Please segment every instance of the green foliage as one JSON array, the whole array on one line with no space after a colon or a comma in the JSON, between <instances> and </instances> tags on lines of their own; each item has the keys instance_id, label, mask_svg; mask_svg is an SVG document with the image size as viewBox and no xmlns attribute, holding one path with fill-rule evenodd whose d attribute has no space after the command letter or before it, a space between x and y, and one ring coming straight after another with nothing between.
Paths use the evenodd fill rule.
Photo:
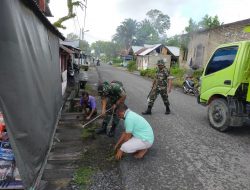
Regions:
<instances>
[{"instance_id":1,"label":"green foliage","mask_svg":"<svg viewBox=\"0 0 250 190\"><path fill-rule=\"evenodd\" d=\"M172 81L172 85L176 87L180 87L181 89L182 86L184 81L183 78L179 78L181 77L177 78L174 78L173 83Z\"/></svg>"},{"instance_id":2,"label":"green foliage","mask_svg":"<svg viewBox=\"0 0 250 190\"><path fill-rule=\"evenodd\" d=\"M129 72L133 72L133 71L137 70L137 68L136 61L129 61L128 66L127 64L127 68Z\"/></svg>"},{"instance_id":3,"label":"green foliage","mask_svg":"<svg viewBox=\"0 0 250 190\"><path fill-rule=\"evenodd\" d=\"M157 71L157 68L151 68L153 69L149 69L141 70L140 73L141 76L145 76L153 79L153 77L154 79Z\"/></svg>"},{"instance_id":4,"label":"green foliage","mask_svg":"<svg viewBox=\"0 0 250 190\"><path fill-rule=\"evenodd\" d=\"M88 42L84 40L80 40L79 43L79 48L85 53L89 55L90 55L91 51L91 50L90 46Z\"/></svg>"},{"instance_id":5,"label":"green foliage","mask_svg":"<svg viewBox=\"0 0 250 190\"><path fill-rule=\"evenodd\" d=\"M73 0L67 0L68 11L68 15L64 16L65 17L60 18L53 24L54 26L59 28L66 29L66 27L61 24L67 20L74 18L77 15L73 12L73 8L74 6L77 7L79 6L82 7L82 3L79 1L74 1L73 3Z\"/></svg>"},{"instance_id":6,"label":"green foliage","mask_svg":"<svg viewBox=\"0 0 250 190\"><path fill-rule=\"evenodd\" d=\"M186 71L185 69L181 68L180 69L177 65L176 67L171 67L170 70L170 75L173 76L174 76L173 85L173 86L178 87L182 87L183 81L184 83L184 79L183 77Z\"/></svg>"},{"instance_id":7,"label":"green foliage","mask_svg":"<svg viewBox=\"0 0 250 190\"><path fill-rule=\"evenodd\" d=\"M123 60L119 58L113 58L112 61L113 64L119 63L119 64L123 62Z\"/></svg>"},{"instance_id":8,"label":"green foliage","mask_svg":"<svg viewBox=\"0 0 250 190\"><path fill-rule=\"evenodd\" d=\"M80 186L84 186L88 185L91 181L90 179L94 172L94 170L93 169L88 167L89 168L81 168L77 170L74 174L73 179L74 183L75 183Z\"/></svg>"},{"instance_id":9,"label":"green foliage","mask_svg":"<svg viewBox=\"0 0 250 190\"><path fill-rule=\"evenodd\" d=\"M160 11L156 9L153 9L146 13L146 14L149 18L150 23L151 23L154 28L158 33L160 35L164 34L166 30L168 30L170 27L170 18L169 16L164 14Z\"/></svg>"},{"instance_id":10,"label":"green foliage","mask_svg":"<svg viewBox=\"0 0 250 190\"><path fill-rule=\"evenodd\" d=\"M200 70L195 70L193 74L193 76L195 79L200 78L203 72L203 69L198 69Z\"/></svg>"},{"instance_id":11,"label":"green foliage","mask_svg":"<svg viewBox=\"0 0 250 190\"><path fill-rule=\"evenodd\" d=\"M68 35L67 33L67 39L74 40L78 40L79 38L79 36L78 35L73 33L69 33Z\"/></svg>"},{"instance_id":12,"label":"green foliage","mask_svg":"<svg viewBox=\"0 0 250 190\"><path fill-rule=\"evenodd\" d=\"M147 18L139 22L130 18L123 21L120 26L118 26L116 30L116 34L113 37L112 41L114 41L119 44L120 44L123 49L127 49L132 45L142 45L146 43L149 44L153 44L161 42L159 37L164 35L166 30L170 29L170 19L168 15L162 13L161 11L154 9L146 13Z\"/></svg>"},{"instance_id":13,"label":"green foliage","mask_svg":"<svg viewBox=\"0 0 250 190\"><path fill-rule=\"evenodd\" d=\"M133 40L136 33L138 24L137 21L129 18L130 19L126 19L121 23L122 24L118 26L116 30L116 34L113 37L112 41L116 41L119 45L120 43L122 47L127 49L133 44Z\"/></svg>"},{"instance_id":14,"label":"green foliage","mask_svg":"<svg viewBox=\"0 0 250 190\"><path fill-rule=\"evenodd\" d=\"M105 56L105 58L110 59L117 56L120 49L119 45L113 42L103 41L96 41L96 42L91 44L91 49L93 49L95 53L94 53L96 57L100 57L101 54L104 54Z\"/></svg>"},{"instance_id":15,"label":"green foliage","mask_svg":"<svg viewBox=\"0 0 250 190\"><path fill-rule=\"evenodd\" d=\"M215 27L220 26L222 23L221 24L217 15L213 17L206 14L202 19L203 20L199 22L199 26L204 29L207 29Z\"/></svg>"},{"instance_id":16,"label":"green foliage","mask_svg":"<svg viewBox=\"0 0 250 190\"><path fill-rule=\"evenodd\" d=\"M169 46L173 46L180 47L181 45L181 37L179 35L175 35L175 36L168 38L167 37L164 43L165 45Z\"/></svg>"},{"instance_id":17,"label":"green foliage","mask_svg":"<svg viewBox=\"0 0 250 190\"><path fill-rule=\"evenodd\" d=\"M146 19L139 23L138 29L136 35L136 45L142 46L144 44L154 44L158 42L159 42L159 36L156 30L150 22L150 21Z\"/></svg>"},{"instance_id":18,"label":"green foliage","mask_svg":"<svg viewBox=\"0 0 250 190\"><path fill-rule=\"evenodd\" d=\"M189 24L186 28L185 26L185 31L188 33L194 32L199 30L200 29L207 29L219 26L224 23L220 23L219 19L217 15L213 17L206 14L202 19L202 20L198 22L198 25L191 17L189 20Z\"/></svg>"},{"instance_id":19,"label":"green foliage","mask_svg":"<svg viewBox=\"0 0 250 190\"><path fill-rule=\"evenodd\" d=\"M171 67L170 70L170 74L175 77L183 77L184 73L185 75L186 70L182 68L179 68L178 66L176 67Z\"/></svg>"},{"instance_id":20,"label":"green foliage","mask_svg":"<svg viewBox=\"0 0 250 190\"><path fill-rule=\"evenodd\" d=\"M185 30L187 33L197 31L199 27L199 26L191 17L189 20L189 24L186 28L185 26Z\"/></svg>"}]
</instances>

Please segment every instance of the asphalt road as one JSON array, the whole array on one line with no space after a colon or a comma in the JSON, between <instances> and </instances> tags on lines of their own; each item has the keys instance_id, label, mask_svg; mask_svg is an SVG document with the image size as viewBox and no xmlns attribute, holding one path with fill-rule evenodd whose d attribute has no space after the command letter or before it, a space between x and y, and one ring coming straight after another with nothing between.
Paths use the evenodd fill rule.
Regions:
<instances>
[{"instance_id":1,"label":"asphalt road","mask_svg":"<svg viewBox=\"0 0 250 190\"><path fill-rule=\"evenodd\" d=\"M208 123L206 107L197 104L195 97L183 94L180 90L173 90L169 96L171 107L171 115L164 115L165 108L160 96L158 97L152 110L153 114L145 117L153 127L155 138L154 144L143 160L137 160L131 155L124 157L120 164L122 175L123 184L125 189L132 190L152 189L157 190L163 189L180 190L184 189L191 190L239 190L250 189L250 127L235 128L226 133L221 133L211 128ZM146 98L150 89L152 82L139 76L126 72L108 65L102 65L98 67L103 80L117 80L122 81L127 92L127 105L135 112L140 113L146 109L147 105Z\"/></svg>"}]
</instances>

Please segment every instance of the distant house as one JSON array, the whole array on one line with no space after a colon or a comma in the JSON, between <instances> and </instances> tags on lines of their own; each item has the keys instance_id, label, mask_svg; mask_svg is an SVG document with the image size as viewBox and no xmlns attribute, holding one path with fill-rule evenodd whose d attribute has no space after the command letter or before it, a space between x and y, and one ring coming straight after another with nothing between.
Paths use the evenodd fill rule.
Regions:
<instances>
[{"instance_id":1,"label":"distant house","mask_svg":"<svg viewBox=\"0 0 250 190\"><path fill-rule=\"evenodd\" d=\"M168 47L161 44L157 44L155 45L145 45L135 53L136 57L136 61L138 69L143 70L147 69L148 68L152 68L156 67L158 60L163 59L166 63L166 67L169 68L174 61L175 63L178 59L179 53L179 48L175 47L168 48ZM171 48L172 50L172 51L170 50ZM174 53L171 52L174 51Z\"/></svg>"},{"instance_id":2,"label":"distant house","mask_svg":"<svg viewBox=\"0 0 250 190\"><path fill-rule=\"evenodd\" d=\"M190 40L188 44L188 47L186 51L181 51L179 59L179 62L182 67L195 69L202 68L208 61L215 48L220 45L224 43L228 43L238 41L246 40L250 40L250 33L244 33L243 29L245 26L250 25L250 19L245 19L247 20L243 20L227 24L222 25L214 28L195 32L191 34L185 34L186 36L188 35Z\"/></svg>"}]
</instances>

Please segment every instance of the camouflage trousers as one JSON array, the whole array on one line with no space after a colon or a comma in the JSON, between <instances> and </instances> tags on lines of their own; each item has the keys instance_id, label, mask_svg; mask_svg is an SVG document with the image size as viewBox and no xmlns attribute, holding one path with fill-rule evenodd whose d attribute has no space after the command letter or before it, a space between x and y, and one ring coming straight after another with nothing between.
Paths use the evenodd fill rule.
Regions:
<instances>
[{"instance_id":1,"label":"camouflage trousers","mask_svg":"<svg viewBox=\"0 0 250 190\"><path fill-rule=\"evenodd\" d=\"M158 95L159 94L160 94L164 103L164 105L168 106L170 105L169 103L167 91L167 88L155 88L157 89L153 89L150 93L148 97L148 106L153 107L153 105Z\"/></svg>"},{"instance_id":2,"label":"camouflage trousers","mask_svg":"<svg viewBox=\"0 0 250 190\"><path fill-rule=\"evenodd\" d=\"M103 120L103 124L107 126L108 126L109 123L113 115L112 123L112 126L117 127L119 123L119 119L117 114L116 113L116 108L113 112L112 108L111 111L110 109L107 113L106 111L106 115ZM111 108L113 104L112 104L110 100L107 101L106 110L107 110Z\"/></svg>"}]
</instances>

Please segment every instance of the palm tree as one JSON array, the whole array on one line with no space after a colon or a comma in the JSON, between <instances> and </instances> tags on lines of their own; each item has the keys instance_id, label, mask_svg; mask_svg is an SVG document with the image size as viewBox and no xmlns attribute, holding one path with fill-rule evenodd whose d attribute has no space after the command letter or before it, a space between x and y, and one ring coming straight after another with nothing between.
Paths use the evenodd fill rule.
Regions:
<instances>
[{"instance_id":1,"label":"palm tree","mask_svg":"<svg viewBox=\"0 0 250 190\"><path fill-rule=\"evenodd\" d=\"M138 25L137 21L132 19L125 19L121 24L121 25L117 27L116 32L116 33L113 37L113 41L115 41L120 44L125 48L128 49L132 44L133 46L134 35L135 37Z\"/></svg>"}]
</instances>

